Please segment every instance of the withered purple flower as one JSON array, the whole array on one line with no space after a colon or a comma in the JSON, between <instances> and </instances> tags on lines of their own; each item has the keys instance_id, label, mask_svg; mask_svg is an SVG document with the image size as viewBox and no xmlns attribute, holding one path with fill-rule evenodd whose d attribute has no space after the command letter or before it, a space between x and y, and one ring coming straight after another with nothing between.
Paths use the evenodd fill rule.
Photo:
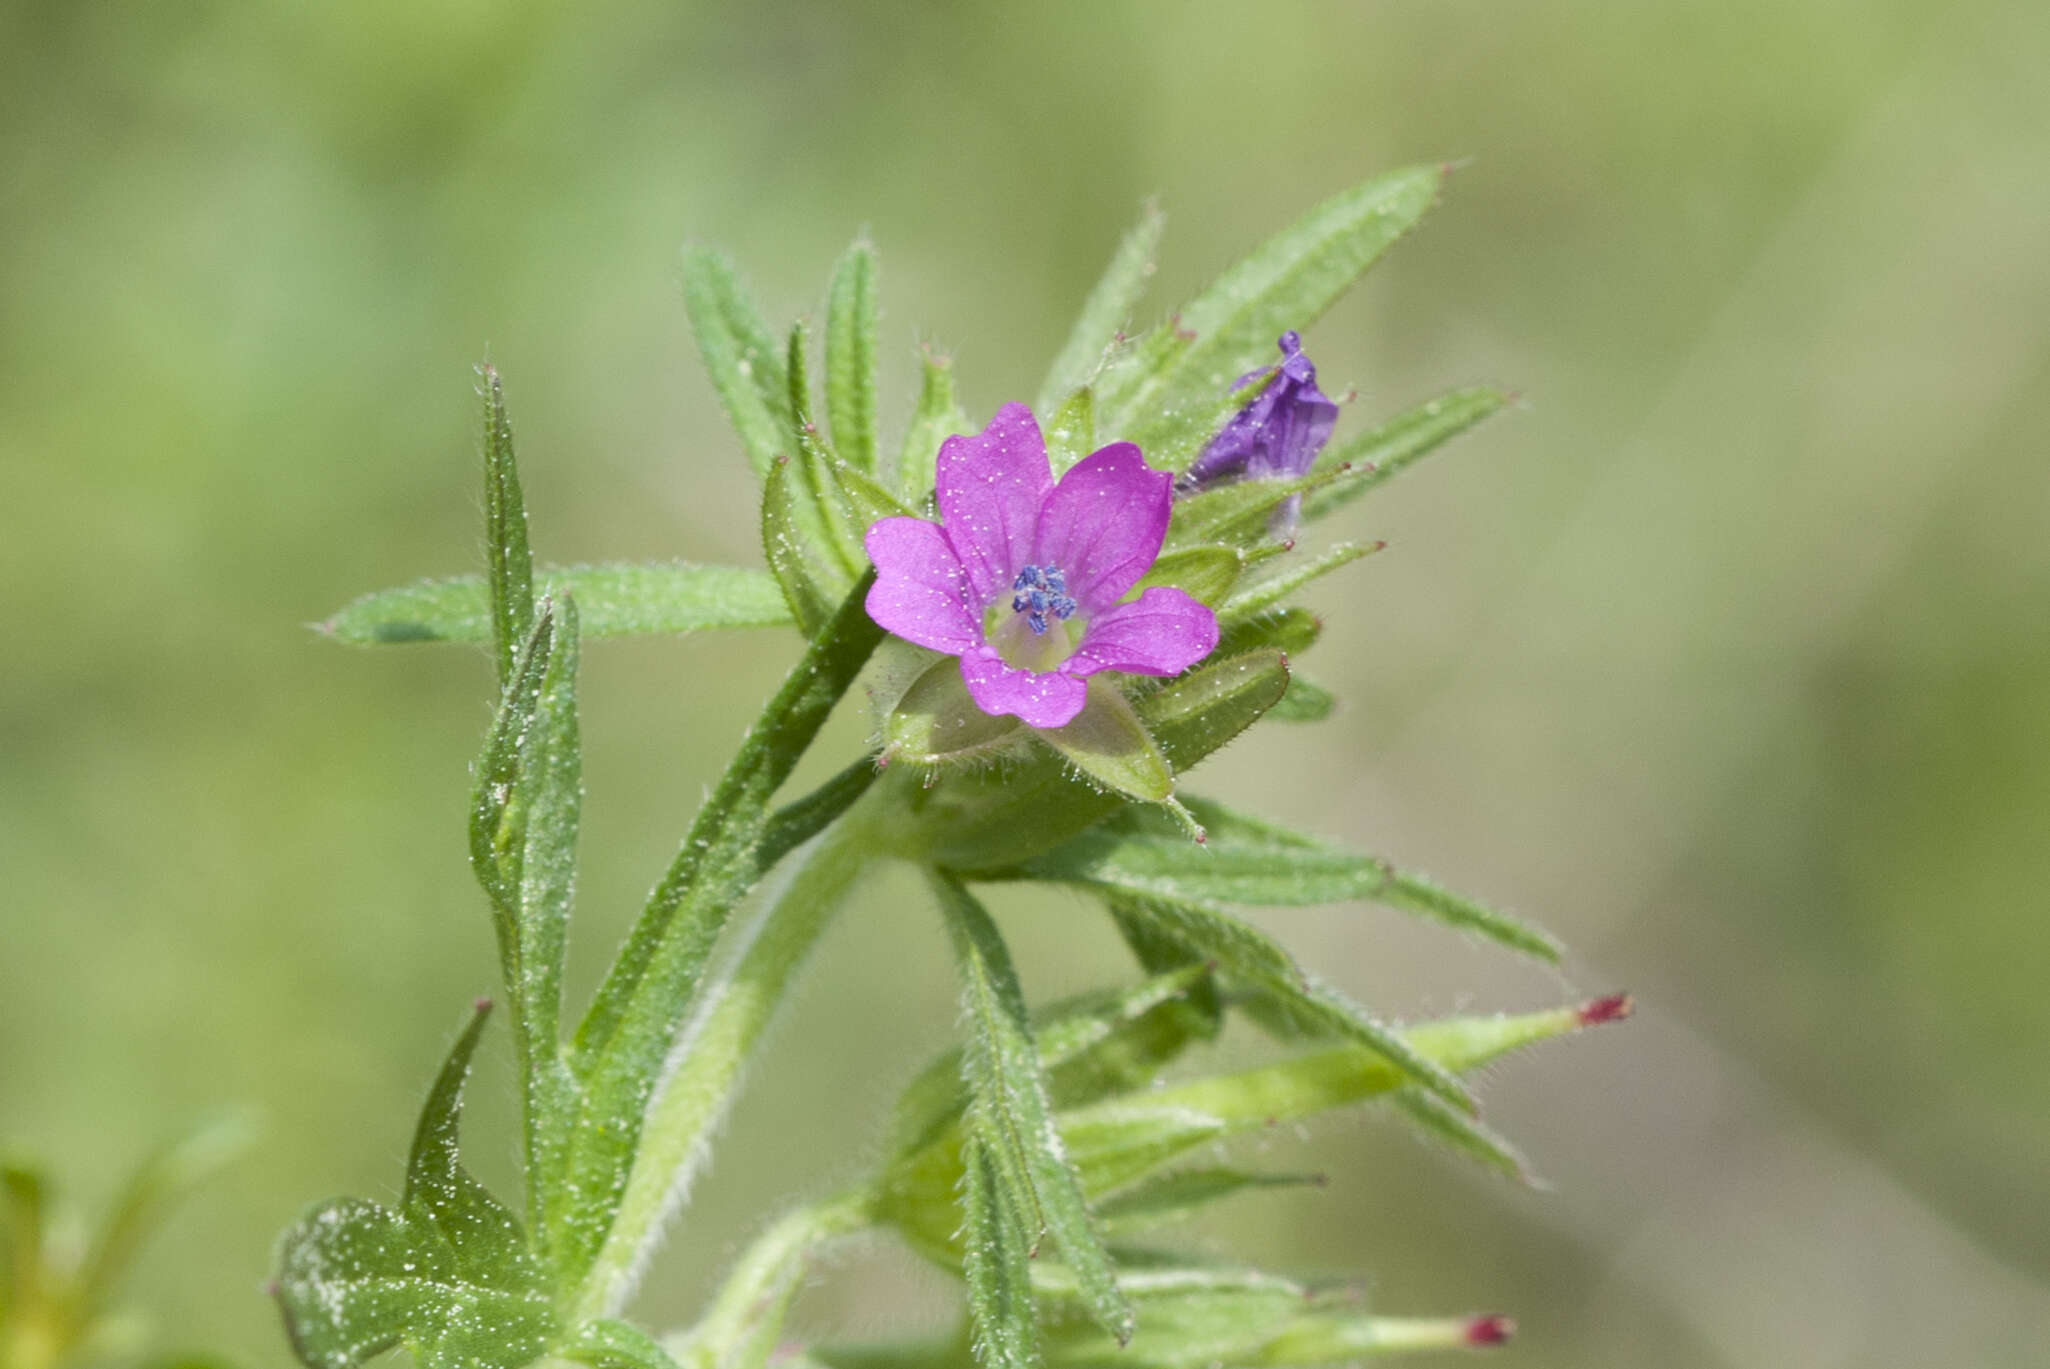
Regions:
<instances>
[{"instance_id":1,"label":"withered purple flower","mask_svg":"<svg viewBox=\"0 0 2050 1369\"><path fill-rule=\"evenodd\" d=\"M1335 427L1339 407L1318 389L1314 364L1302 350L1299 334L1292 330L1277 339L1283 358L1278 374L1218 432L1193 463L1181 482L1185 491L1245 479L1293 478L1307 473ZM1277 515L1277 533L1284 535L1293 528L1297 504L1293 500ZM1240 377L1232 388L1241 389L1268 372L1263 368Z\"/></svg>"},{"instance_id":2,"label":"withered purple flower","mask_svg":"<svg viewBox=\"0 0 2050 1369\"><path fill-rule=\"evenodd\" d=\"M1057 728L1071 722L1085 705L1088 676L1105 671L1160 676L1180 673L1215 649L1219 630L1214 613L1179 588L1156 586L1125 598L1159 555L1169 521L1173 477L1148 467L1136 445L1120 442L1100 449L1054 481L1039 426L1026 405L1012 403L1000 409L981 433L948 438L938 453L936 496L941 523L906 517L880 519L866 531L865 546L879 573L865 603L880 626L914 643L959 657L963 682L976 705L990 715L1014 715L1032 727Z\"/></svg>"}]
</instances>

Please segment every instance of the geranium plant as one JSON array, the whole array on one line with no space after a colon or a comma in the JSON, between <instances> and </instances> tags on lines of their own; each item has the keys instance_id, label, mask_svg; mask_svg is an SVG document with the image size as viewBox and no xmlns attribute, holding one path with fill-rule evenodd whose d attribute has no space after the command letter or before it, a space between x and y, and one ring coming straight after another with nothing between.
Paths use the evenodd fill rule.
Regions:
<instances>
[{"instance_id":1,"label":"geranium plant","mask_svg":"<svg viewBox=\"0 0 2050 1369\"><path fill-rule=\"evenodd\" d=\"M858 243L836 268L825 313L822 388L804 323L779 348L716 253L687 252L684 296L706 365L758 476L766 570L684 564L535 568L499 376L483 372L487 572L364 597L322 626L343 642L470 641L493 652L500 701L474 772L469 853L493 919L520 1082L524 1191L517 1203L486 1191L459 1163L460 1095L491 1005L479 1003L429 1095L396 1205L347 1198L316 1206L280 1240L275 1290L294 1349L313 1369L349 1369L398 1344L424 1365L513 1367L546 1357L630 1369L756 1369L774 1353L830 1366L1316 1365L1396 1350L1487 1346L1507 1337L1505 1318L1369 1314L1348 1291L1178 1251L1155 1230L1228 1195L1296 1181L1231 1163L1221 1141L1339 1108L1383 1103L1486 1166L1527 1178L1525 1161L1480 1121L1462 1074L1504 1053L1624 1014L1626 999L1394 1027L1318 980L1239 914L1244 907L1377 899L1549 961L1558 951L1548 935L1364 852L1265 822L1185 791L1182 777L1256 724L1315 722L1333 698L1295 668L1323 627L1290 596L1378 544L1298 541L1339 509L1504 404L1489 387L1452 390L1342 441L1300 334L1436 201L1444 172L1430 166L1387 175L1318 206L1153 329L1128 337L1163 225L1152 212L1123 241L1033 404L1006 403L981 425L961 411L948 362L929 354L908 432L888 449L877 430L876 256ZM963 1035L906 1087L863 1181L769 1221L689 1328L658 1335L627 1320L630 1299L704 1158L753 1048L851 885L883 860L922 869L962 973ZM793 627L804 648L706 800L591 1003L566 1023L562 984L581 796L576 689L579 650L589 637ZM818 1251L867 1230L886 1230L963 1283L960 1326L892 1345L783 1344L785 1315ZM1133 979L1071 1001L1030 1006L975 885L1026 880L1086 891L1133 950ZM850 694L874 711L874 746L808 795L780 793L827 717ZM1228 1074L1204 1071L1201 1046L1241 1013L1278 1043L1272 1062Z\"/></svg>"}]
</instances>

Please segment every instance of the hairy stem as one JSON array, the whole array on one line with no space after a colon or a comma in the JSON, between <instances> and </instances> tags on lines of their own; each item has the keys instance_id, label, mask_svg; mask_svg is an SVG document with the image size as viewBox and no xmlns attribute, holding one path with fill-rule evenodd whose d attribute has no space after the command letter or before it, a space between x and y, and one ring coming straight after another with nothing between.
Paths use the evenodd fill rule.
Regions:
<instances>
[{"instance_id":1,"label":"hairy stem","mask_svg":"<svg viewBox=\"0 0 2050 1369\"><path fill-rule=\"evenodd\" d=\"M762 1363L780 1335L787 1310L805 1274L809 1257L824 1244L872 1225L871 1192L861 1187L790 1211L757 1236L733 1268L696 1327L667 1345L682 1369L718 1369Z\"/></svg>"},{"instance_id":2,"label":"hairy stem","mask_svg":"<svg viewBox=\"0 0 2050 1369\"><path fill-rule=\"evenodd\" d=\"M792 861L742 942L730 973L703 988L697 1011L681 1036L673 1067L645 1117L640 1144L616 1218L584 1285L579 1317L617 1315L659 1239L665 1218L684 1197L740 1082L746 1063L798 972L877 847L872 803L858 802Z\"/></svg>"}]
</instances>

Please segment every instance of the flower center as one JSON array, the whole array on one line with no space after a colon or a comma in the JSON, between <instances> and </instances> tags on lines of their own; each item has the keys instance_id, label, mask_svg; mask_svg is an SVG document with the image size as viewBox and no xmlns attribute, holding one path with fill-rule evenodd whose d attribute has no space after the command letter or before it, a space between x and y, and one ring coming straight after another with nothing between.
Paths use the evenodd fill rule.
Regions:
<instances>
[{"instance_id":1,"label":"flower center","mask_svg":"<svg viewBox=\"0 0 2050 1369\"><path fill-rule=\"evenodd\" d=\"M1015 668L1042 673L1053 670L1072 655L1080 640L1083 621L1075 617L1080 605L1067 593L1064 572L1057 566L1026 565L1015 577L1008 608L1002 599L990 605L985 618L985 637L1006 663Z\"/></svg>"},{"instance_id":2,"label":"flower center","mask_svg":"<svg viewBox=\"0 0 2050 1369\"><path fill-rule=\"evenodd\" d=\"M1076 612L1077 602L1066 593L1064 572L1057 566L1026 565L1017 575L1012 586L1014 593L1011 606L1014 611L1024 615L1031 631L1036 635L1042 635L1048 630L1048 614L1064 622Z\"/></svg>"}]
</instances>

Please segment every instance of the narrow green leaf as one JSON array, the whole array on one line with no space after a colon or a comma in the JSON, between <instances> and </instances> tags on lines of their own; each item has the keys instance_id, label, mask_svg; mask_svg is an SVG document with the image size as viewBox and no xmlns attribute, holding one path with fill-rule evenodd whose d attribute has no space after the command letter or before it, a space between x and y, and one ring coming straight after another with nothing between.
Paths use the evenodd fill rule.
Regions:
<instances>
[{"instance_id":1,"label":"narrow green leaf","mask_svg":"<svg viewBox=\"0 0 2050 1369\"><path fill-rule=\"evenodd\" d=\"M1157 585L1170 585L1180 588L1207 607L1217 608L1236 584L1247 563L1246 555L1236 547L1217 545L1196 545L1165 552L1157 558L1153 566L1134 586L1135 593Z\"/></svg>"},{"instance_id":2,"label":"narrow green leaf","mask_svg":"<svg viewBox=\"0 0 2050 1369\"><path fill-rule=\"evenodd\" d=\"M1295 656L1310 649L1321 637L1322 622L1314 613L1299 607L1291 607L1240 618L1223 626L1217 654L1222 657L1258 650L1273 650Z\"/></svg>"},{"instance_id":3,"label":"narrow green leaf","mask_svg":"<svg viewBox=\"0 0 2050 1369\"><path fill-rule=\"evenodd\" d=\"M962 973L968 1028L963 1070L981 1122L976 1130L1003 1196L1014 1205L1029 1232L1036 1228L1052 1234L1096 1321L1120 1341L1130 1338L1132 1310L1117 1289L1114 1269L1096 1230L1057 1130L1022 994L1000 935L984 909L958 882L938 877L934 882Z\"/></svg>"},{"instance_id":4,"label":"narrow green leaf","mask_svg":"<svg viewBox=\"0 0 2050 1369\"><path fill-rule=\"evenodd\" d=\"M964 1148L964 1174L961 1188L962 1234L973 1352L982 1369L1035 1369L1040 1363L1039 1334L1031 1282L1031 1239L1003 1185L988 1145L972 1140Z\"/></svg>"},{"instance_id":5,"label":"narrow green leaf","mask_svg":"<svg viewBox=\"0 0 2050 1369\"><path fill-rule=\"evenodd\" d=\"M782 626L793 620L776 582L768 572L747 568L681 563L609 564L544 568L537 573L541 593L558 597L571 593L579 600L584 638L648 635L678 635L719 628ZM353 646L439 641L488 642L493 632L488 588L482 575L422 581L360 597L314 627L324 635Z\"/></svg>"},{"instance_id":6,"label":"narrow green leaf","mask_svg":"<svg viewBox=\"0 0 2050 1369\"><path fill-rule=\"evenodd\" d=\"M1267 715L1275 721L1304 723L1321 721L1329 717L1336 705L1335 696L1328 690L1298 673L1294 673L1289 688L1282 700Z\"/></svg>"},{"instance_id":7,"label":"narrow green leaf","mask_svg":"<svg viewBox=\"0 0 2050 1369\"><path fill-rule=\"evenodd\" d=\"M1288 562L1278 571L1254 581L1237 585L1218 607L1220 621L1230 623L1254 616L1280 604L1282 600L1311 581L1384 548L1386 543L1339 543L1318 555Z\"/></svg>"},{"instance_id":8,"label":"narrow green leaf","mask_svg":"<svg viewBox=\"0 0 2050 1369\"><path fill-rule=\"evenodd\" d=\"M1167 822L1133 809L1023 867L1030 877L1084 881L1144 895L1250 904L1303 905L1365 899L1425 915L1551 962L1559 959L1560 945L1546 932L1456 894L1384 860L1238 813L1208 799L1186 800L1209 836L1205 848L1194 852Z\"/></svg>"},{"instance_id":9,"label":"narrow green leaf","mask_svg":"<svg viewBox=\"0 0 2050 1369\"><path fill-rule=\"evenodd\" d=\"M1042 385L1035 404L1035 412L1049 412L1065 396L1087 384L1102 363L1108 349L1122 336L1154 273L1156 256L1166 220L1156 205L1149 201L1143 208L1141 220L1121 240L1104 273L1090 293L1082 311Z\"/></svg>"},{"instance_id":10,"label":"narrow green leaf","mask_svg":"<svg viewBox=\"0 0 2050 1369\"><path fill-rule=\"evenodd\" d=\"M793 425L787 397L787 377L771 338L743 292L727 259L710 249L694 246L686 248L681 267L686 308L706 370L758 476L765 478L778 455L790 455Z\"/></svg>"},{"instance_id":11,"label":"narrow green leaf","mask_svg":"<svg viewBox=\"0 0 2050 1369\"><path fill-rule=\"evenodd\" d=\"M835 271L828 302L826 342L827 413L835 452L846 462L866 475L875 472L877 459L877 263L872 246L859 240L843 256Z\"/></svg>"},{"instance_id":12,"label":"narrow green leaf","mask_svg":"<svg viewBox=\"0 0 2050 1369\"><path fill-rule=\"evenodd\" d=\"M780 1342L788 1310L821 1251L835 1239L870 1225L871 1219L866 1193L858 1192L820 1204L808 1204L784 1215L750 1243L696 1324L684 1335L672 1338L669 1344L680 1369L761 1369L773 1358L783 1364Z\"/></svg>"},{"instance_id":13,"label":"narrow green leaf","mask_svg":"<svg viewBox=\"0 0 2050 1369\"><path fill-rule=\"evenodd\" d=\"M897 478L900 496L911 505L926 505L934 489L937 452L946 437L976 431L958 403L950 359L935 354L928 348L923 357L921 391L898 459Z\"/></svg>"},{"instance_id":14,"label":"narrow green leaf","mask_svg":"<svg viewBox=\"0 0 2050 1369\"><path fill-rule=\"evenodd\" d=\"M765 557L784 597L790 615L807 635L815 634L828 619L838 598L834 591L842 575L823 553L815 502L805 488L801 467L784 460L770 466L763 493L761 533Z\"/></svg>"},{"instance_id":15,"label":"narrow green leaf","mask_svg":"<svg viewBox=\"0 0 2050 1369\"><path fill-rule=\"evenodd\" d=\"M834 600L866 561L860 542L861 529L851 526L851 512L839 497L831 473L836 458L813 419L807 361L809 346L809 323L800 317L793 325L789 337L786 360L796 450L795 511L817 559L834 569Z\"/></svg>"},{"instance_id":16,"label":"narrow green leaf","mask_svg":"<svg viewBox=\"0 0 2050 1369\"><path fill-rule=\"evenodd\" d=\"M1405 1088L1395 1095L1393 1102L1421 1131L1459 1154L1522 1184L1535 1186L1539 1183L1524 1157L1505 1139L1477 1119L1448 1106L1441 1100L1414 1088Z\"/></svg>"},{"instance_id":17,"label":"narrow green leaf","mask_svg":"<svg viewBox=\"0 0 2050 1369\"><path fill-rule=\"evenodd\" d=\"M628 1233L613 1241L612 1218L638 1149L641 1110L652 1097L678 1030L689 1015L712 945L737 902L761 876L760 849L775 830L767 806L884 634L867 615L864 601L873 572L856 582L770 700L707 800L609 972L576 1034L572 1065L583 1088L582 1107L571 1141L566 1189L579 1199L571 1249L557 1260L573 1276L595 1267L593 1276L610 1286L631 1268L645 1233Z\"/></svg>"},{"instance_id":18,"label":"narrow green leaf","mask_svg":"<svg viewBox=\"0 0 2050 1369\"><path fill-rule=\"evenodd\" d=\"M1357 281L1395 241L1417 223L1437 198L1445 172L1436 166L1399 170L1333 197L1257 249L1191 302L1161 332L1187 339L1177 347L1145 346L1135 349L1134 364L1113 370L1098 391L1114 421L1107 426L1147 445L1187 423L1190 410L1207 414L1213 397L1238 375L1273 360L1276 340L1285 330L1306 328Z\"/></svg>"},{"instance_id":19,"label":"narrow green leaf","mask_svg":"<svg viewBox=\"0 0 2050 1369\"><path fill-rule=\"evenodd\" d=\"M1049 416L1044 434L1051 472L1057 478L1096 450L1093 397L1087 386L1075 390Z\"/></svg>"},{"instance_id":20,"label":"narrow green leaf","mask_svg":"<svg viewBox=\"0 0 2050 1369\"><path fill-rule=\"evenodd\" d=\"M1302 1311L1310 1296L1306 1288L1290 1280L1240 1268L1168 1267L1134 1270L1129 1276L1142 1330L1123 1349L1073 1319L1047 1326L1047 1363L1067 1369L1207 1369L1214 1365L1247 1365L1265 1342Z\"/></svg>"},{"instance_id":21,"label":"narrow green leaf","mask_svg":"<svg viewBox=\"0 0 2050 1369\"><path fill-rule=\"evenodd\" d=\"M487 582L489 586L491 634L501 687L511 678L515 655L532 630L534 615L532 560L528 542L527 517L515 461L512 434L505 407L501 380L496 370L486 364L478 371L483 382Z\"/></svg>"},{"instance_id":22,"label":"narrow green leaf","mask_svg":"<svg viewBox=\"0 0 2050 1369\"><path fill-rule=\"evenodd\" d=\"M458 1133L462 1089L490 1004L482 1003L452 1050L423 1110L409 1159L403 1203L397 1211L362 1199L344 1199L320 1205L289 1230L280 1242L275 1288L295 1351L312 1369L351 1369L380 1352L402 1342L427 1369L518 1369L544 1351L558 1330L554 1310L516 1217L471 1177L458 1160Z\"/></svg>"},{"instance_id":23,"label":"narrow green leaf","mask_svg":"<svg viewBox=\"0 0 2050 1369\"><path fill-rule=\"evenodd\" d=\"M1088 681L1087 704L1074 720L1059 728L1037 730L1033 735L1056 751L1090 781L1137 800L1156 803L1168 800L1173 788L1173 776L1166 759L1138 717L1136 710L1106 677L1096 676Z\"/></svg>"},{"instance_id":24,"label":"narrow green leaf","mask_svg":"<svg viewBox=\"0 0 2050 1369\"><path fill-rule=\"evenodd\" d=\"M1417 1086L1471 1112L1471 1100L1452 1074L1411 1047L1399 1032L1375 1020L1336 991L1312 979L1278 943L1224 910L1186 899L1113 893L1108 896L1117 917L1146 922L1158 933L1181 942L1193 957L1214 960L1225 970L1280 1000L1294 1016L1317 1024L1325 1033L1350 1040L1385 1057Z\"/></svg>"},{"instance_id":25,"label":"narrow green leaf","mask_svg":"<svg viewBox=\"0 0 2050 1369\"><path fill-rule=\"evenodd\" d=\"M1446 1318L1373 1317L1355 1308L1336 1311L1317 1310L1297 1316L1254 1357L1242 1362L1254 1369L1353 1363L1366 1356L1438 1350L1481 1349L1505 1344L1514 1332L1514 1323L1505 1317L1492 1315Z\"/></svg>"},{"instance_id":26,"label":"narrow green leaf","mask_svg":"<svg viewBox=\"0 0 2050 1369\"><path fill-rule=\"evenodd\" d=\"M1317 464L1316 471L1348 471L1352 477L1317 489L1304 497L1302 515L1305 522L1323 517L1389 479L1447 441L1489 417L1510 402L1511 396L1495 388L1482 386L1448 392L1405 411L1371 431L1325 450Z\"/></svg>"},{"instance_id":27,"label":"narrow green leaf","mask_svg":"<svg viewBox=\"0 0 2050 1369\"><path fill-rule=\"evenodd\" d=\"M1320 1174L1266 1174L1227 1167L1204 1167L1170 1171L1147 1179L1100 1203L1097 1210L1107 1234L1115 1238L1188 1217L1199 1209L1248 1190L1285 1187L1317 1186L1326 1182Z\"/></svg>"},{"instance_id":28,"label":"narrow green leaf","mask_svg":"<svg viewBox=\"0 0 2050 1369\"><path fill-rule=\"evenodd\" d=\"M580 731L577 711L578 613L574 599L544 600L533 632L522 650L477 765L469 831L471 865L491 904L506 988L512 1005L514 1036L522 1084L523 1152L528 1214L543 1254L553 1250L564 1214L558 1186L576 1090L561 1051L560 1015L566 936L574 900L575 863L582 799Z\"/></svg>"},{"instance_id":29,"label":"narrow green leaf","mask_svg":"<svg viewBox=\"0 0 2050 1369\"><path fill-rule=\"evenodd\" d=\"M135 1170L110 1209L106 1219L94 1235L80 1264L77 1287L88 1311L106 1296L144 1241L179 1201L241 1157L254 1142L256 1126L248 1114L232 1113L211 1118L177 1140L156 1150Z\"/></svg>"}]
</instances>

